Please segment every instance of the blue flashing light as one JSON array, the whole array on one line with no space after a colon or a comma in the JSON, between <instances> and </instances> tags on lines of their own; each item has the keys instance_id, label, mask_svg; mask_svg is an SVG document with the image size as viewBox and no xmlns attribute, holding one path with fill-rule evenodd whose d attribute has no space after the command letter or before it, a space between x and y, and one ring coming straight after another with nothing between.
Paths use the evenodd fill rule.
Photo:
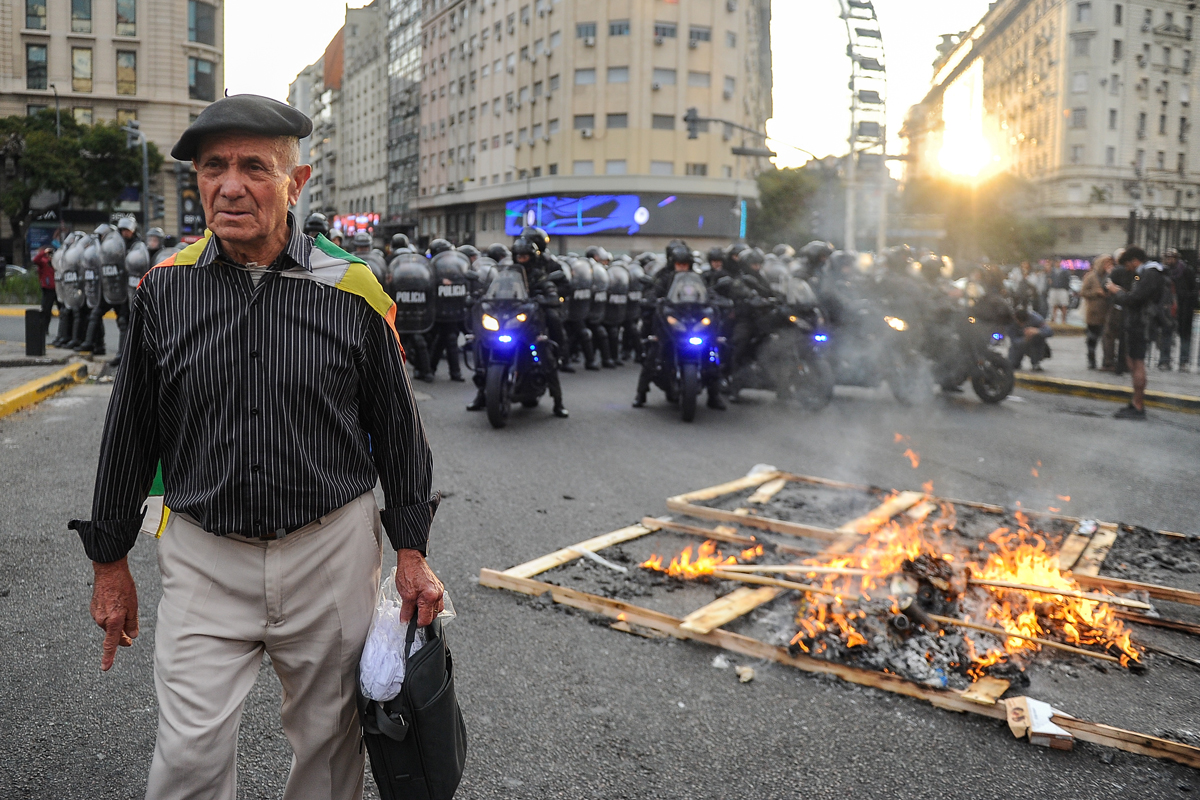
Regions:
<instances>
[{"instance_id":1,"label":"blue flashing light","mask_svg":"<svg viewBox=\"0 0 1200 800\"><path fill-rule=\"evenodd\" d=\"M994 340L999 341L1003 340L1004 336L1002 333L993 333L992 337Z\"/></svg>"},{"instance_id":2,"label":"blue flashing light","mask_svg":"<svg viewBox=\"0 0 1200 800\"><path fill-rule=\"evenodd\" d=\"M696 346L703 344L703 339L699 337L692 337L688 340L690 344Z\"/></svg>"},{"instance_id":3,"label":"blue flashing light","mask_svg":"<svg viewBox=\"0 0 1200 800\"><path fill-rule=\"evenodd\" d=\"M509 343L512 341L512 337L509 335L502 335L498 337L498 341L504 343Z\"/></svg>"},{"instance_id":4,"label":"blue flashing light","mask_svg":"<svg viewBox=\"0 0 1200 800\"><path fill-rule=\"evenodd\" d=\"M813 336L815 342L824 342L828 341L828 335L824 334L817 334Z\"/></svg>"}]
</instances>

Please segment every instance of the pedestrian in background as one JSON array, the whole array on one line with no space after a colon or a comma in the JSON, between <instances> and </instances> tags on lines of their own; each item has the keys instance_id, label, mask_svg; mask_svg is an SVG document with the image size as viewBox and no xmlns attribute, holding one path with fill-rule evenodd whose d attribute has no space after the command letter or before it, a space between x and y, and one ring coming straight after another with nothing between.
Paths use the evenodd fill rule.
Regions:
<instances>
[{"instance_id":1,"label":"pedestrian in background","mask_svg":"<svg viewBox=\"0 0 1200 800\"><path fill-rule=\"evenodd\" d=\"M1032 372L1042 372L1041 362L1051 356L1047 339L1053 336L1053 330L1043 317L1035 311L1023 306L1017 308L1014 313L1014 322L1010 324L1008 335L1010 344L1009 353L1009 360L1014 370L1019 370L1025 357L1029 358Z\"/></svg>"},{"instance_id":2,"label":"pedestrian in background","mask_svg":"<svg viewBox=\"0 0 1200 800\"><path fill-rule=\"evenodd\" d=\"M365 766L356 701L358 666L379 587L382 531L396 550L396 586L405 604L400 616L428 626L443 607L443 586L424 561L428 535L439 497L430 491L433 464L393 323L395 306L367 267L326 241L306 236L290 212L312 171L299 162L299 139L310 135L313 123L299 111L269 98L239 94L206 106L170 152L177 163L193 163L208 230L205 237L147 272L135 294L129 337L108 410L90 520L72 520L95 570L91 614L105 633L101 669L110 669L119 644L129 646L138 632L137 591L126 560L144 518L142 507L160 459L169 520L156 546L163 584L154 638L158 731L146 794L153 799L235 799L240 717L266 654L283 685L282 724L294 756L284 796L290 800L360 800ZM387 507L380 511L372 490L381 485Z\"/></svg>"},{"instance_id":3,"label":"pedestrian in background","mask_svg":"<svg viewBox=\"0 0 1200 800\"><path fill-rule=\"evenodd\" d=\"M1128 369L1128 351L1124 323L1125 314L1122 308L1114 302L1110 308L1103 336L1103 342L1106 360L1112 353L1111 370L1101 370L1113 372L1116 376L1123 375ZM1120 261L1126 249L1120 247L1113 253L1114 263L1105 286L1107 292L1111 284L1121 289L1127 290L1132 287L1133 272Z\"/></svg>"},{"instance_id":4,"label":"pedestrian in background","mask_svg":"<svg viewBox=\"0 0 1200 800\"><path fill-rule=\"evenodd\" d=\"M1081 295L1085 303L1085 323L1087 327L1086 341L1088 370L1097 369L1096 356L1096 349L1103 333L1112 303L1112 299L1105 287L1114 259L1108 255L1101 255L1095 259L1091 268L1083 280ZM1111 368L1112 354L1104 351L1102 366Z\"/></svg>"},{"instance_id":5,"label":"pedestrian in background","mask_svg":"<svg viewBox=\"0 0 1200 800\"><path fill-rule=\"evenodd\" d=\"M44 319L44 328L48 331L54 307L58 305L61 316L63 305L58 299L55 287L54 270L52 263L53 249L49 246L42 246L31 260L37 269L41 291L41 313Z\"/></svg>"},{"instance_id":6,"label":"pedestrian in background","mask_svg":"<svg viewBox=\"0 0 1200 800\"><path fill-rule=\"evenodd\" d=\"M1191 362L1193 323L1198 301L1198 283L1195 267L1180 258L1176 250L1169 250L1164 256L1164 265L1167 275L1174 285L1177 308L1176 327L1179 339L1179 372L1189 372Z\"/></svg>"},{"instance_id":7,"label":"pedestrian in background","mask_svg":"<svg viewBox=\"0 0 1200 800\"><path fill-rule=\"evenodd\" d=\"M1065 326L1070 308L1070 283L1071 275L1070 271L1062 267L1060 262L1055 260L1048 267L1048 289L1047 294L1050 311L1050 323L1054 322L1057 315L1061 314L1061 323Z\"/></svg>"},{"instance_id":8,"label":"pedestrian in background","mask_svg":"<svg viewBox=\"0 0 1200 800\"><path fill-rule=\"evenodd\" d=\"M1118 261L1132 275L1129 290L1120 287L1115 281L1109 284L1108 291L1114 295L1114 303L1124 310L1124 327L1128 350L1128 367L1131 374L1133 394L1131 403L1114 414L1117 418L1138 420L1145 419L1144 396L1147 382L1145 362L1147 353L1150 316L1155 313L1162 296L1165 280L1162 265L1149 259L1144 250L1135 246L1125 250Z\"/></svg>"}]
</instances>

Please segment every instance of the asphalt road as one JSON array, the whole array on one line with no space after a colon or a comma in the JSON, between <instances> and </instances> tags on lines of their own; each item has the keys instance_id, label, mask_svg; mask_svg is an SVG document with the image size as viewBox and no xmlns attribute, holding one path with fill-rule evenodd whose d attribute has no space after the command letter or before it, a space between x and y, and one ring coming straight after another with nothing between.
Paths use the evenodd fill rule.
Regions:
<instances>
[{"instance_id":1,"label":"asphalt road","mask_svg":"<svg viewBox=\"0 0 1200 800\"><path fill-rule=\"evenodd\" d=\"M721 413L701 409L696 424L683 425L658 393L645 410L631 410L634 366L615 372L564 376L569 421L552 420L547 407L517 412L508 429L494 432L482 415L464 412L470 384L419 385L422 411L437 460L436 485L447 494L432 530L431 563L447 583L460 617L449 630L471 742L461 798L1048 798L1161 798L1200 790L1200 774L1181 766L1079 743L1067 754L1016 741L1003 724L761 663L749 685L710 665L716 651L703 645L647 640L614 632L580 615L477 586L480 567L504 568L665 510L665 497L733 479L760 462L797 472L900 488L917 488L930 479L945 496L1045 508L1059 494L1072 496L1066 513L1197 532L1196 453L1200 452L1200 417L1155 411L1147 423L1115 422L1110 404L1030 393L987 408L968 393L917 409L900 408L885 392L840 391L834 406L815 416L786 411L762 398ZM90 568L65 521L88 513L108 387L81 386L0 422L0 631L6 644L0 675L0 797L141 797L153 746L156 711L151 669L155 602L159 592L154 542L143 538L130 556L141 593L142 635L107 675L99 673L100 636L88 617ZM243 798L279 797L291 757L277 720L281 688L266 668L244 709L239 770ZM917 470L901 454L908 445L921 455ZM1198 719L1189 713L1178 727L1196 731Z\"/></svg>"}]
</instances>

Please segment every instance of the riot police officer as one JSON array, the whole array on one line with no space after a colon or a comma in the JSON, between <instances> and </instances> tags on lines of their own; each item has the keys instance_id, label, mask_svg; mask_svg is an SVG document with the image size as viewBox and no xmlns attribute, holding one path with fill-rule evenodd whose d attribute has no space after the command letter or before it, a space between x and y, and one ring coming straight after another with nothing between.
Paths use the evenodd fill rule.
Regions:
<instances>
[{"instance_id":1,"label":"riot police officer","mask_svg":"<svg viewBox=\"0 0 1200 800\"><path fill-rule=\"evenodd\" d=\"M385 274L389 278L385 287L394 300L397 309L395 326L405 352L411 354L416 379L428 383L434 380L430 364L429 350L426 335L434 327L436 320L436 300L437 290L431 265L428 259L407 249L401 249L391 261Z\"/></svg>"},{"instance_id":2,"label":"riot police officer","mask_svg":"<svg viewBox=\"0 0 1200 800\"><path fill-rule=\"evenodd\" d=\"M411 250L411 244L408 236L402 233L395 233L391 239L391 255L394 256L405 250Z\"/></svg>"},{"instance_id":3,"label":"riot police officer","mask_svg":"<svg viewBox=\"0 0 1200 800\"><path fill-rule=\"evenodd\" d=\"M465 244L458 247L457 250L468 258L469 263L473 265L477 259L481 256L481 251L469 244Z\"/></svg>"},{"instance_id":4,"label":"riot police officer","mask_svg":"<svg viewBox=\"0 0 1200 800\"><path fill-rule=\"evenodd\" d=\"M513 261L524 268L531 295L542 296L548 299L561 297L558 285L548 279L549 274L558 270L556 263L552 266L548 263L537 241L521 237L515 240L511 250ZM558 348L559 356L567 351L567 341L557 302L552 305L547 305L544 312L549 336ZM542 230L541 237L548 241L548 237Z\"/></svg>"},{"instance_id":5,"label":"riot police officer","mask_svg":"<svg viewBox=\"0 0 1200 800\"><path fill-rule=\"evenodd\" d=\"M760 250L755 248L742 251L738 257L739 272L730 293L735 304L732 337L732 362L729 371L732 375L744 365L749 357L761 309L777 294L762 272L765 257Z\"/></svg>"},{"instance_id":6,"label":"riot police officer","mask_svg":"<svg viewBox=\"0 0 1200 800\"><path fill-rule=\"evenodd\" d=\"M303 226L303 232L311 237L315 238L319 235L329 236L329 228L328 219L325 214L318 212L312 212L306 219Z\"/></svg>"},{"instance_id":7,"label":"riot police officer","mask_svg":"<svg viewBox=\"0 0 1200 800\"><path fill-rule=\"evenodd\" d=\"M606 368L615 368L612 358L608 332L604 324L608 299L609 278L606 267L598 261L587 259L591 262L592 274L592 301L585 323L590 333L593 346L593 355L585 362L585 369L592 371L598 370L602 366ZM598 352L601 364L596 364L595 356Z\"/></svg>"},{"instance_id":8,"label":"riot police officer","mask_svg":"<svg viewBox=\"0 0 1200 800\"><path fill-rule=\"evenodd\" d=\"M110 310L115 310L120 337L119 342L123 342L128 328L128 279L125 269L125 261L129 250L135 243L145 248L136 233L136 222L133 217L126 216L120 219L115 230L111 226L103 225L98 228L100 261L99 268L99 292L89 299L90 313L85 341L79 347L80 352L90 352L94 355L106 354L103 317Z\"/></svg>"},{"instance_id":9,"label":"riot police officer","mask_svg":"<svg viewBox=\"0 0 1200 800\"><path fill-rule=\"evenodd\" d=\"M821 274L827 261L834 251L833 246L826 242L815 240L803 246L799 252L800 257L805 261L806 277L815 278Z\"/></svg>"},{"instance_id":10,"label":"riot police officer","mask_svg":"<svg viewBox=\"0 0 1200 800\"><path fill-rule=\"evenodd\" d=\"M707 258L710 268L710 273L718 273L724 270L726 261L725 257L725 253L722 248L714 246L708 251Z\"/></svg>"},{"instance_id":11,"label":"riot police officer","mask_svg":"<svg viewBox=\"0 0 1200 800\"><path fill-rule=\"evenodd\" d=\"M569 261L566 271L569 275L563 323L568 345L560 360L560 372L575 373L574 368L570 366L570 361L578 352L583 354L585 364L593 362L594 354L591 332L587 325L587 320L591 312L593 275L591 262L587 259L576 258Z\"/></svg>"},{"instance_id":12,"label":"riot police officer","mask_svg":"<svg viewBox=\"0 0 1200 800\"><path fill-rule=\"evenodd\" d=\"M642 305L644 293L648 282L643 267L636 259L625 264L629 275L629 288L625 319L622 332L622 360L632 360L639 364L643 363L643 337L639 327L642 315Z\"/></svg>"},{"instance_id":13,"label":"riot police officer","mask_svg":"<svg viewBox=\"0 0 1200 800\"><path fill-rule=\"evenodd\" d=\"M485 254L488 258L492 259L496 264L500 264L511 257L511 254L508 247L500 243L494 243L486 249Z\"/></svg>"},{"instance_id":14,"label":"riot police officer","mask_svg":"<svg viewBox=\"0 0 1200 800\"><path fill-rule=\"evenodd\" d=\"M165 246L167 237L163 228L155 226L149 229L146 234L146 245L149 253L151 266L156 263L155 258L158 254Z\"/></svg>"},{"instance_id":15,"label":"riot police officer","mask_svg":"<svg viewBox=\"0 0 1200 800\"><path fill-rule=\"evenodd\" d=\"M603 321L609 343L611 360L615 366L623 366L622 353L622 334L626 317L630 288L630 276L626 267L622 262L607 264L609 284L608 289L608 300Z\"/></svg>"},{"instance_id":16,"label":"riot police officer","mask_svg":"<svg viewBox=\"0 0 1200 800\"><path fill-rule=\"evenodd\" d=\"M437 253L430 261L437 292L436 307L436 320L430 334L430 353L431 371L435 372L443 353L446 358L451 380L457 382L465 381L461 371L458 338L466 319L470 263L466 257L451 247L442 248L439 244Z\"/></svg>"},{"instance_id":17,"label":"riot police officer","mask_svg":"<svg viewBox=\"0 0 1200 800\"><path fill-rule=\"evenodd\" d=\"M85 265L85 253L93 238L81 232L72 232L64 243L63 270L61 282L56 278L56 286L61 283L63 290L63 298L70 320L66 334L67 340L63 347L67 349L75 349L81 344L85 336L88 317L84 283Z\"/></svg>"},{"instance_id":18,"label":"riot police officer","mask_svg":"<svg viewBox=\"0 0 1200 800\"><path fill-rule=\"evenodd\" d=\"M353 253L365 262L382 286L387 265L382 252L373 248L373 240L371 234L365 230L356 232L353 238Z\"/></svg>"}]
</instances>

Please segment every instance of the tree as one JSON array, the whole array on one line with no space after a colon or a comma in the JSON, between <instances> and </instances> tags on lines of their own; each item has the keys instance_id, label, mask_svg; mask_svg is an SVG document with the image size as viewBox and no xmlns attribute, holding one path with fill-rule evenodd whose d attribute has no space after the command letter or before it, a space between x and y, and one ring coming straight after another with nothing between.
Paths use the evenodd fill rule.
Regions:
<instances>
[{"instance_id":1,"label":"tree","mask_svg":"<svg viewBox=\"0 0 1200 800\"><path fill-rule=\"evenodd\" d=\"M798 248L812 238L809 223L809 207L820 186L819 180L810 171L800 168L764 170L758 177L759 201L758 207L751 209L748 220L747 231L749 239L763 244L788 243Z\"/></svg>"},{"instance_id":2,"label":"tree","mask_svg":"<svg viewBox=\"0 0 1200 800\"><path fill-rule=\"evenodd\" d=\"M7 216L15 238L24 243L27 226L32 216L34 198L45 192L57 193L60 208L78 204L112 210L127 187L141 187L141 148L127 148L126 136L114 122L88 126L78 125L70 115L61 118L61 136L57 134L54 112L46 110L35 115L0 118L0 209ZM152 174L162 169L163 157L151 142L148 146L149 167ZM15 247L14 255L23 254L24 247Z\"/></svg>"}]
</instances>

